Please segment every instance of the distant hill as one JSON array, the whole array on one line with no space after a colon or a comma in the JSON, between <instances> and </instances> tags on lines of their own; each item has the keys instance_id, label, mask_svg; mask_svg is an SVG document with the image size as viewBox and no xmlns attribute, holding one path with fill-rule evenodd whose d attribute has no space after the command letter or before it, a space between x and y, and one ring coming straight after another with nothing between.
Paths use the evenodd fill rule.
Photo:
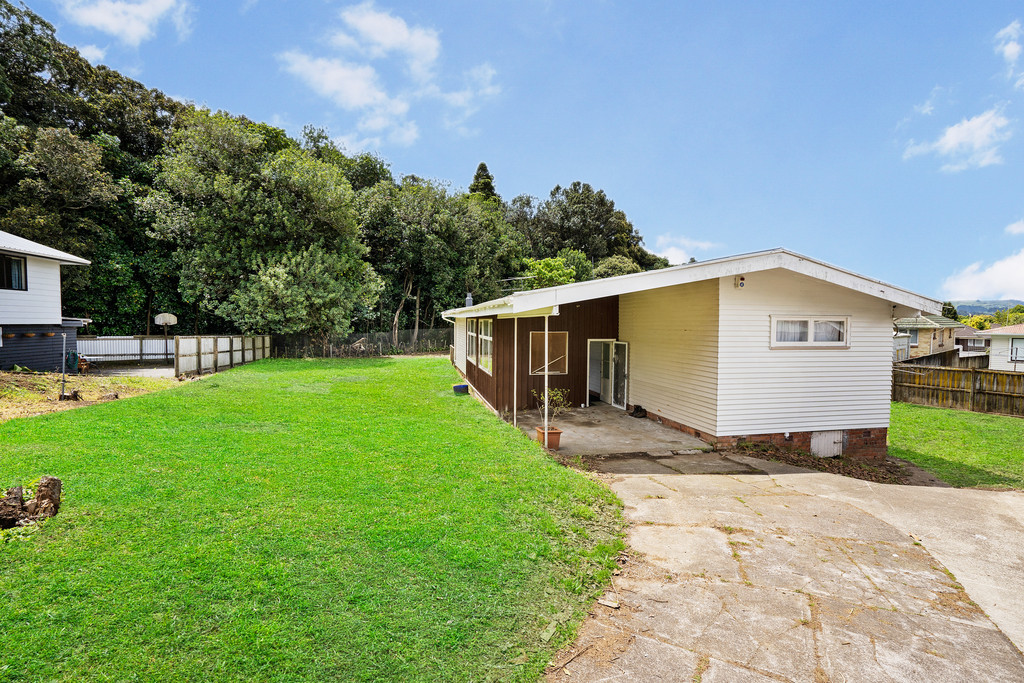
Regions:
<instances>
[{"instance_id":1,"label":"distant hill","mask_svg":"<svg viewBox=\"0 0 1024 683\"><path fill-rule=\"evenodd\" d=\"M968 301L951 301L957 309L958 314L962 315L991 314L998 310L1005 310L1020 304L1024 304L1024 301L1012 299L1005 300L992 300L984 301L980 300Z\"/></svg>"}]
</instances>

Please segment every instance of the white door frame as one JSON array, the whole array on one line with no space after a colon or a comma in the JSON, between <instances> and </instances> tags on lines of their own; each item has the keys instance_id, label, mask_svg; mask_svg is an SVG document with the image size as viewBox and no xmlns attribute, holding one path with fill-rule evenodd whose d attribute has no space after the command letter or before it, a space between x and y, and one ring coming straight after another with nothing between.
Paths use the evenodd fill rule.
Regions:
<instances>
[{"instance_id":1,"label":"white door frame","mask_svg":"<svg viewBox=\"0 0 1024 683\"><path fill-rule=\"evenodd\" d=\"M589 408L591 404L590 397L590 387L591 355L590 351L592 343L596 342L605 343L614 343L616 340L612 338L588 338L587 343L587 373L586 375L587 379L586 383L587 385L586 398L587 396L586 404Z\"/></svg>"}]
</instances>

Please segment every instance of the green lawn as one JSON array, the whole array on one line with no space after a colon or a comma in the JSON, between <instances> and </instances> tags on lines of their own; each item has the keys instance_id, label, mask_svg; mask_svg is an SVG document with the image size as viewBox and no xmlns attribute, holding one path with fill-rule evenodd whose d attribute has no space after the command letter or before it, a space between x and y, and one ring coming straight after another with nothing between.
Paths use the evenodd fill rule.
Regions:
<instances>
[{"instance_id":1,"label":"green lawn","mask_svg":"<svg viewBox=\"0 0 1024 683\"><path fill-rule=\"evenodd\" d=\"M611 493L553 460L470 398L453 396L450 386L458 377L443 358L333 361L264 361L154 394L42 417L0 423L0 486L26 483L46 473L64 479L62 513L31 534L6 532L0 548L0 681L79 680L536 680L557 646L571 637L593 593L606 581L620 545L618 506Z\"/></svg>"},{"instance_id":2,"label":"green lawn","mask_svg":"<svg viewBox=\"0 0 1024 683\"><path fill-rule=\"evenodd\" d=\"M1008 487L1024 489L1024 419L1012 417L928 407L902 403L893 403L889 433L889 451L891 455L908 460L932 472L951 485L959 487Z\"/></svg>"}]
</instances>

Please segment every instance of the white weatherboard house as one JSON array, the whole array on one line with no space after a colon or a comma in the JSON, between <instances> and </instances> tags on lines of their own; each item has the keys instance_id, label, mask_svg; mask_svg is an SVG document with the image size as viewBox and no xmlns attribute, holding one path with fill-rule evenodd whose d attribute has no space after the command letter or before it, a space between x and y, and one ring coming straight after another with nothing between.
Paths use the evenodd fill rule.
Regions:
<instances>
[{"instance_id":1,"label":"white weatherboard house","mask_svg":"<svg viewBox=\"0 0 1024 683\"><path fill-rule=\"evenodd\" d=\"M989 362L989 369L1009 371L1024 372L1024 323L976 332L977 337L987 337L991 339L991 346Z\"/></svg>"},{"instance_id":2,"label":"white weatherboard house","mask_svg":"<svg viewBox=\"0 0 1024 683\"><path fill-rule=\"evenodd\" d=\"M826 455L846 454L871 459L885 458L890 409L894 319L942 311L940 302L783 249L775 249L623 276L516 293L506 297L444 312L455 325L454 362L478 395L496 411L513 415L536 404L535 392L542 394L545 385L568 390L571 402L583 406L599 400L626 410L640 404L649 417L724 447L742 441L773 443Z\"/></svg>"},{"instance_id":3,"label":"white weatherboard house","mask_svg":"<svg viewBox=\"0 0 1024 683\"><path fill-rule=\"evenodd\" d=\"M82 327L84 320L62 318L60 265L89 265L89 261L0 230L0 370L6 370L16 365L43 371L61 370L65 356L62 345L66 342L67 349L76 350L77 328Z\"/></svg>"}]
</instances>

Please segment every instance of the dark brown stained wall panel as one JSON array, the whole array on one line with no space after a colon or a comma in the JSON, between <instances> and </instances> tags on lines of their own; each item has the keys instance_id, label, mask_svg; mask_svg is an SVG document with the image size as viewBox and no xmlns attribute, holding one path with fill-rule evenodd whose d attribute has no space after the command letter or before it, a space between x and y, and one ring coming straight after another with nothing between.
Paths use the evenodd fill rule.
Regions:
<instances>
[{"instance_id":1,"label":"dark brown stained wall panel","mask_svg":"<svg viewBox=\"0 0 1024 683\"><path fill-rule=\"evenodd\" d=\"M568 331L568 375L551 375L549 385L555 388L569 388L569 399L576 405L587 402L587 339L616 339L618 334L618 296L613 296L584 302L561 305L559 315L549 317L549 331ZM518 364L514 354L514 337L515 321L511 319L496 320L494 341L495 349L495 371L491 391L495 399L491 404L499 411L512 411L514 403L521 410L536 406L533 390L543 392L544 376L529 376L530 331L544 331L544 317L534 318L520 318L518 324ZM513 374L517 364L519 379L515 397L513 397ZM483 394L483 389L474 383Z\"/></svg>"}]
</instances>

